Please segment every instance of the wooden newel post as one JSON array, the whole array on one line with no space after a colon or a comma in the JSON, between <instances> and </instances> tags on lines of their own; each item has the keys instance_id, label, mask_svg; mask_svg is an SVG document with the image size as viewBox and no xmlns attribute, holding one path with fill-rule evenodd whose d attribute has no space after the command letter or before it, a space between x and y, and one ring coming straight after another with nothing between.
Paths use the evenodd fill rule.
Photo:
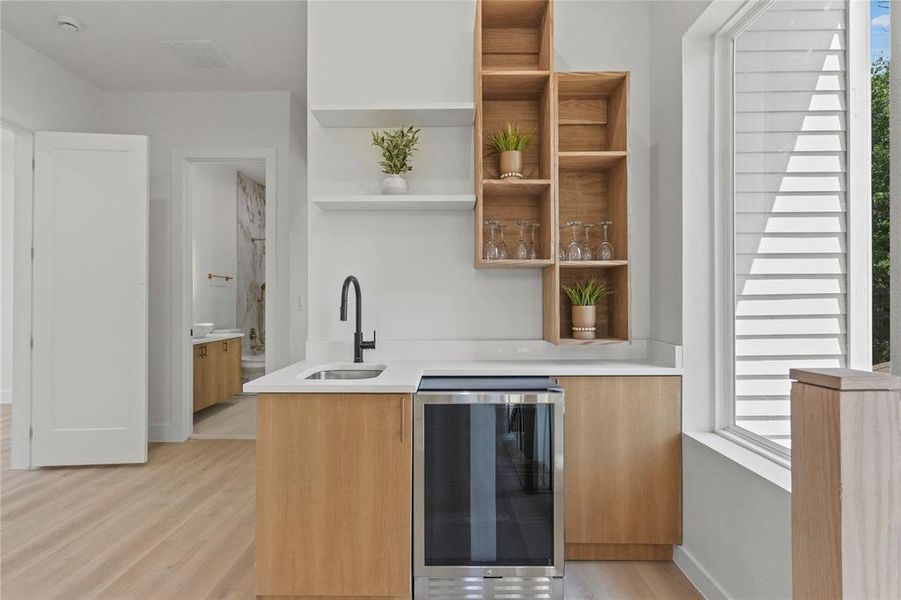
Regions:
<instances>
[{"instance_id":1,"label":"wooden newel post","mask_svg":"<svg viewBox=\"0 0 901 600\"><path fill-rule=\"evenodd\" d=\"M901 599L901 378L848 369L792 370L789 374L793 380L791 398L793 595L796 600L842 598L853 599Z\"/></svg>"}]
</instances>

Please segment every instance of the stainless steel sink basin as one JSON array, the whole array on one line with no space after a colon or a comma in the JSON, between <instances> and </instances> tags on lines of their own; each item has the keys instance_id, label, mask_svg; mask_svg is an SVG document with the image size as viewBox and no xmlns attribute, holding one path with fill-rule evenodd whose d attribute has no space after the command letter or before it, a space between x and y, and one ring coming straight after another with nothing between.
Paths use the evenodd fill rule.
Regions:
<instances>
[{"instance_id":1,"label":"stainless steel sink basin","mask_svg":"<svg viewBox=\"0 0 901 600\"><path fill-rule=\"evenodd\" d=\"M306 377L307 380L355 380L375 378L381 374L384 369L326 369L314 373Z\"/></svg>"}]
</instances>

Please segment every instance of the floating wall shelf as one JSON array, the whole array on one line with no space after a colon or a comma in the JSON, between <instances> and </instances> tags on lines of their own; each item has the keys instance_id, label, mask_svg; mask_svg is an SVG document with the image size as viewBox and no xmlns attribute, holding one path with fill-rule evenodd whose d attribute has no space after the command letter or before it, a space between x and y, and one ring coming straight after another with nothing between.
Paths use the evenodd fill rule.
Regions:
<instances>
[{"instance_id":1,"label":"floating wall shelf","mask_svg":"<svg viewBox=\"0 0 901 600\"><path fill-rule=\"evenodd\" d=\"M313 203L325 211L472 211L475 201L475 194L381 195L313 195Z\"/></svg>"},{"instance_id":2,"label":"floating wall shelf","mask_svg":"<svg viewBox=\"0 0 901 600\"><path fill-rule=\"evenodd\" d=\"M418 104L383 106L318 106L310 109L321 126L328 128L383 128L413 125L419 127L471 127L474 120L474 103L429 104Z\"/></svg>"}]
</instances>

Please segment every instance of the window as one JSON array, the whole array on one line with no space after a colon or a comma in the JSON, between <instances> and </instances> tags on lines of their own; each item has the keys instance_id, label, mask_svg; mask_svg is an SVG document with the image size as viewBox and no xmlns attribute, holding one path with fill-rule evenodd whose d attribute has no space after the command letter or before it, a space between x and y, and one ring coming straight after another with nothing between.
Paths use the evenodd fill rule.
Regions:
<instances>
[{"instance_id":1,"label":"window","mask_svg":"<svg viewBox=\"0 0 901 600\"><path fill-rule=\"evenodd\" d=\"M849 211L850 129L849 97L848 2L831 0L779 0L754 4L719 40L721 81L718 107L726 154L719 172L721 177L724 256L720 267L723 281L723 348L732 350L723 363L721 429L786 458L790 453L790 368L849 366L849 321L852 285L870 279L851 279L850 272L861 259L868 271L869 250L852 260ZM863 307L869 321L869 288ZM869 140L864 155L869 170ZM869 340L869 325L859 335ZM859 199L869 206L869 193Z\"/></svg>"}]
</instances>

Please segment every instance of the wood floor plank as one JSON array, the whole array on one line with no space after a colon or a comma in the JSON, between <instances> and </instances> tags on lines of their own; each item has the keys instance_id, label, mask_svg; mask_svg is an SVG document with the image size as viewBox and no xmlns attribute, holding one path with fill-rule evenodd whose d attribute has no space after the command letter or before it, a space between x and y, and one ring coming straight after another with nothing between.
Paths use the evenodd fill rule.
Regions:
<instances>
[{"instance_id":1,"label":"wood floor plank","mask_svg":"<svg viewBox=\"0 0 901 600\"><path fill-rule=\"evenodd\" d=\"M168 472L144 467L123 467L124 484L112 486L106 493L100 493L84 500L77 498L51 513L39 511L9 534L9 540L16 549L4 553L2 574L8 582L37 560L46 561L48 547L64 553L70 542L76 542L84 536L95 536L98 532L125 531L142 523L140 511L157 503L164 503L178 497L182 493L190 493L206 482L211 488L215 486L215 471L205 477L197 473L209 472L213 466L229 466L227 445L204 452L185 454L185 464ZM135 473L143 474L144 478L135 480L130 477ZM236 460L240 455L240 450L235 448L232 452ZM28 528L32 526L35 532L29 536ZM25 537L18 543L20 536ZM43 548L44 552L37 554Z\"/></svg>"},{"instance_id":2,"label":"wood floor plank","mask_svg":"<svg viewBox=\"0 0 901 600\"><path fill-rule=\"evenodd\" d=\"M218 457L218 462L198 465L178 476L173 472L170 481L154 481L151 487L142 486L138 494L129 503L116 494L112 503L97 503L106 508L106 513L85 523L80 521L78 528L66 527L63 541L50 546L51 552L46 551L48 544L44 536L23 545L22 550L4 559L4 588L12 593L29 589L36 584L53 588L63 586L66 579L75 575L90 575L92 568L102 568L109 576L114 572L110 569L120 560L128 560L130 564L142 556L148 546L162 542L171 531L190 519L194 514L203 509L212 496L222 487L220 477L225 473L236 468L244 453L240 447L230 448L230 453L211 453L211 457ZM39 558L41 571L31 568L34 563L27 558ZM117 553L122 545L128 545L129 552ZM45 552L39 553L35 549L45 547ZM213 465L222 471L212 470Z\"/></svg>"},{"instance_id":3,"label":"wood floor plank","mask_svg":"<svg viewBox=\"0 0 901 600\"><path fill-rule=\"evenodd\" d=\"M233 397L204 409L194 414L194 424L192 439L255 439L256 435L257 411L257 396L241 394Z\"/></svg>"},{"instance_id":4,"label":"wood floor plank","mask_svg":"<svg viewBox=\"0 0 901 600\"><path fill-rule=\"evenodd\" d=\"M206 600L222 600L242 598L253 598L255 591L255 579L254 575L255 553L254 543L252 541L243 551L237 560L217 583L210 593L206 596Z\"/></svg>"},{"instance_id":5,"label":"wood floor plank","mask_svg":"<svg viewBox=\"0 0 901 600\"><path fill-rule=\"evenodd\" d=\"M651 590L656 598L660 600L701 600L702 597L676 565L671 562L656 563L646 562L636 562L635 566L642 578Z\"/></svg>"},{"instance_id":6,"label":"wood floor plank","mask_svg":"<svg viewBox=\"0 0 901 600\"><path fill-rule=\"evenodd\" d=\"M229 600L254 599L254 564L255 442L238 440L192 440L183 444L152 444L148 465L10 471L8 460L0 462L0 487L15 480L14 489L0 490L0 598L16 600L88 599L141 600L147 598ZM567 562L566 600L693 599L701 597L672 562ZM0 407L5 425L0 434L0 452L8 450L9 406ZM9 509L2 493L8 491Z\"/></svg>"}]
</instances>

